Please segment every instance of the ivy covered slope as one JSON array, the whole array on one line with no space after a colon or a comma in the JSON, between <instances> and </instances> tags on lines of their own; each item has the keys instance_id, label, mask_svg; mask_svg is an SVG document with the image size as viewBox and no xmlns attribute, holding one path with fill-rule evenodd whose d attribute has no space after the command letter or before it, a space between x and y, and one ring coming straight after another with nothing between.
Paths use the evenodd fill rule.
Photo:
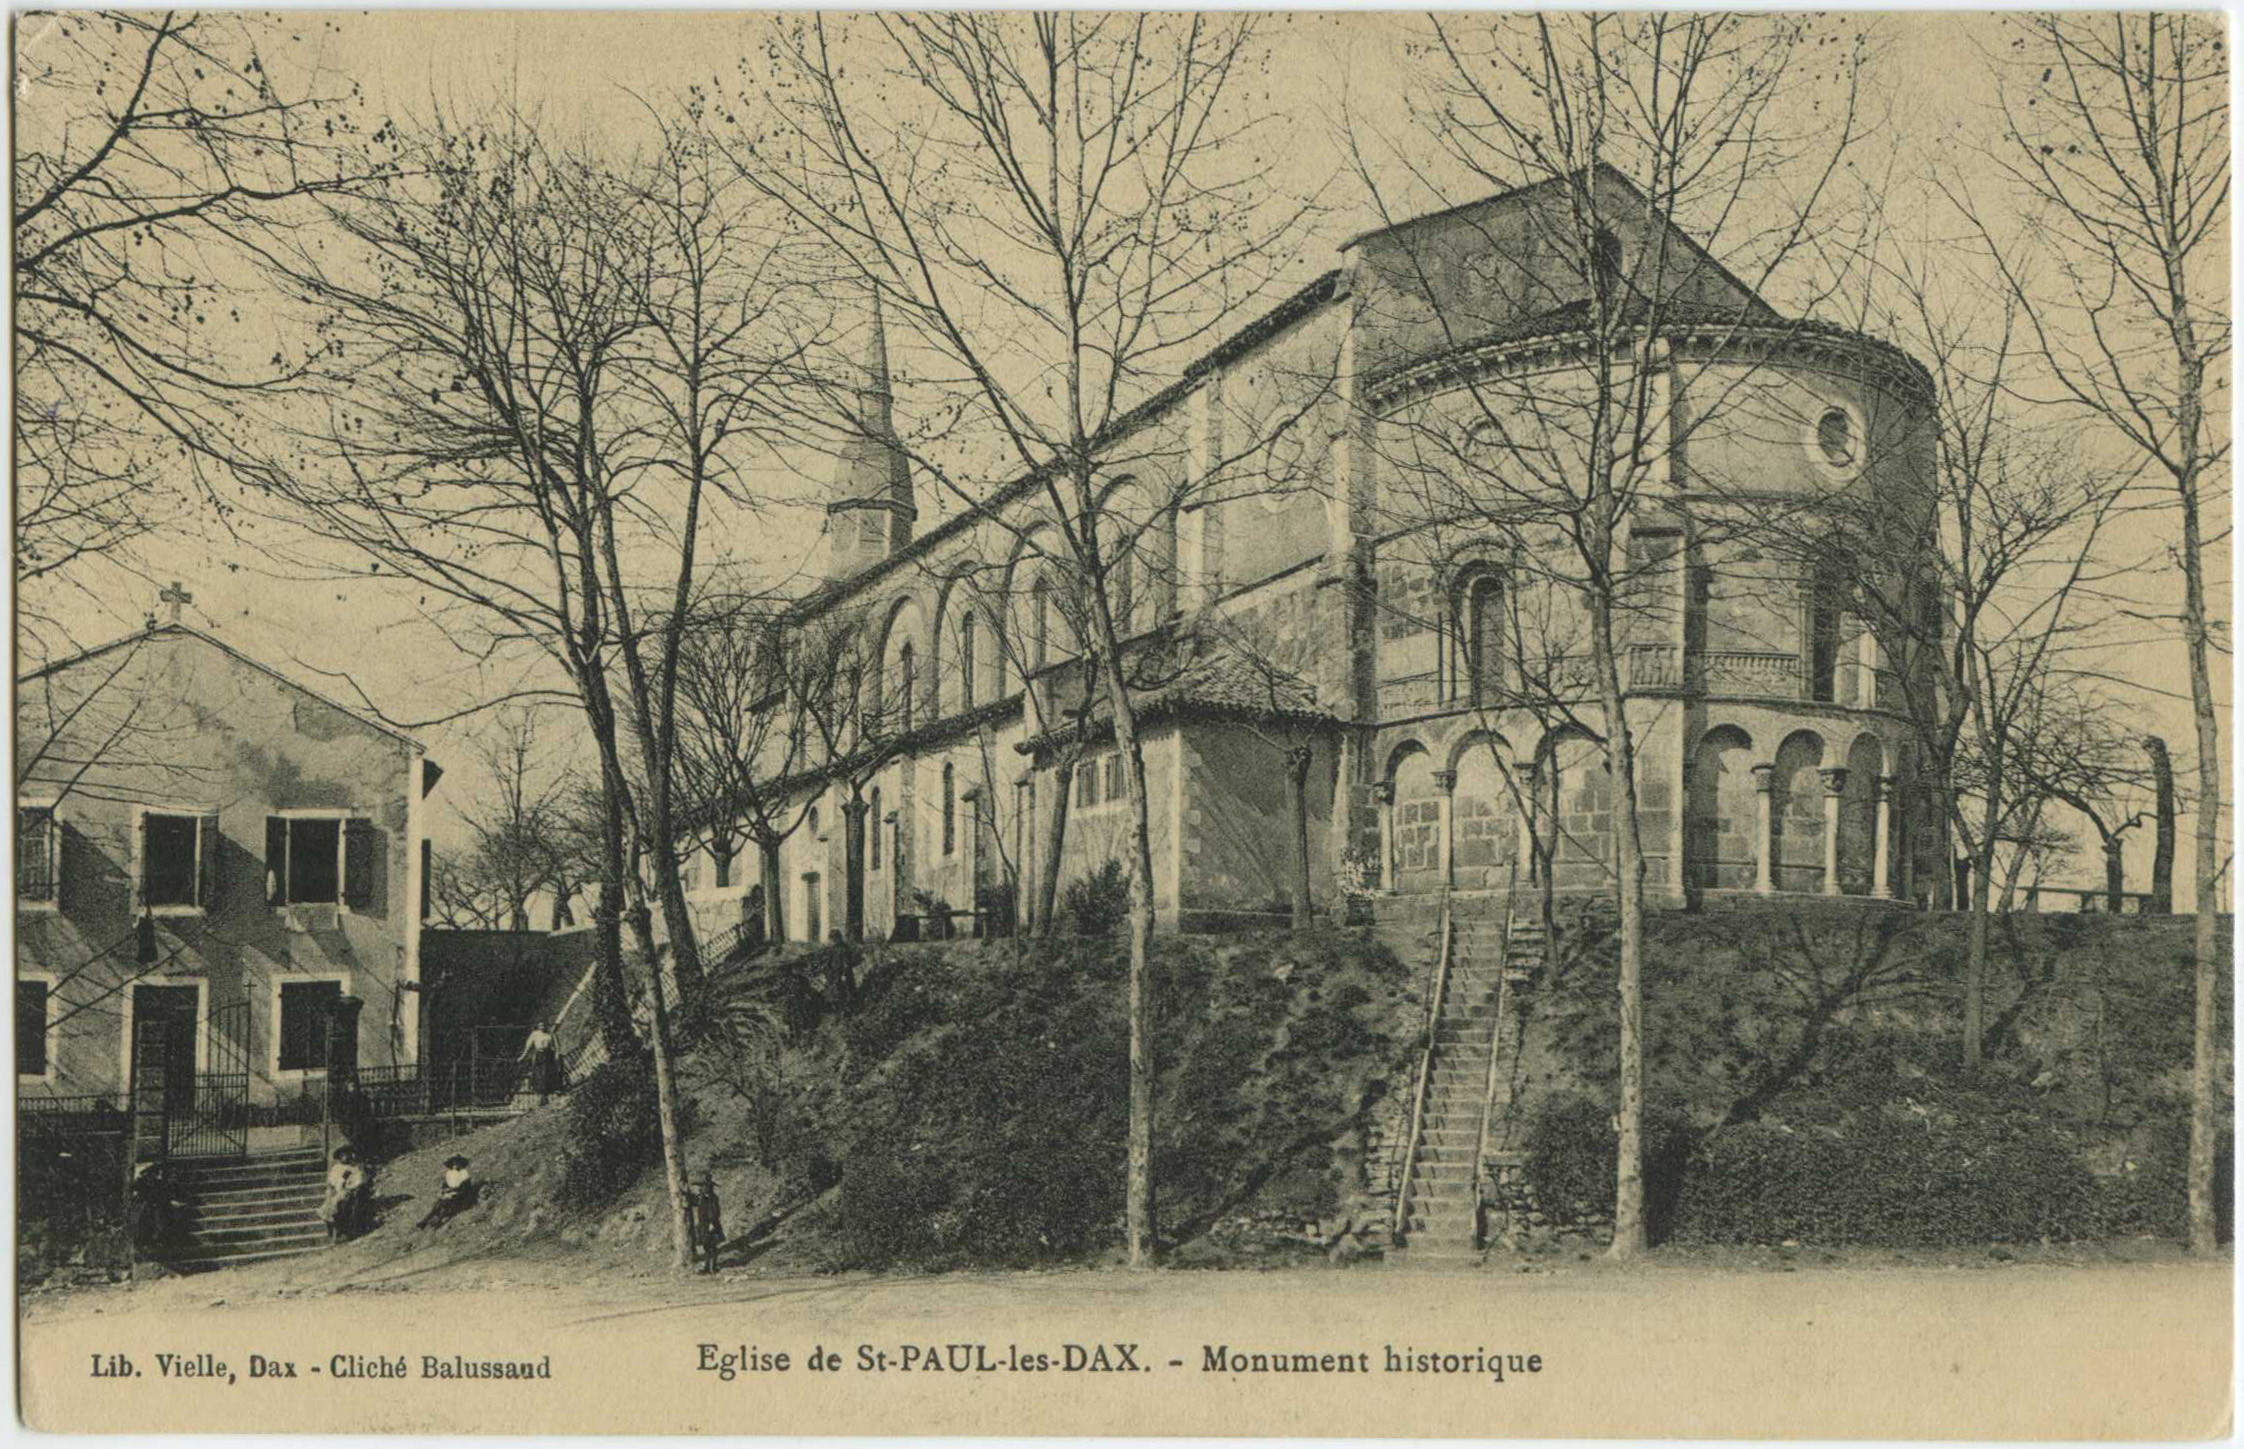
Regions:
<instances>
[{"instance_id":1,"label":"ivy covered slope","mask_svg":"<svg viewBox=\"0 0 2244 1449\"><path fill-rule=\"evenodd\" d=\"M827 1243L837 1267L1013 1265L1096 1256L1120 1243L1126 1126L1125 956L1110 941L1077 941L1046 947L892 951L871 968L850 1006L827 1021L789 1065L779 1136L789 1158L828 1153L837 1164ZM1383 1101L1410 1088L1419 1018L1409 970L1362 936L1331 932L1230 943L1186 938L1163 940L1153 981L1157 1063L1155 1174L1163 1244L1203 1255L1244 1217L1296 1225L1346 1211L1362 1183L1362 1144Z\"/></svg>"},{"instance_id":2,"label":"ivy covered slope","mask_svg":"<svg viewBox=\"0 0 2244 1449\"><path fill-rule=\"evenodd\" d=\"M1995 925L1985 1066L1975 1074L1962 1069L1963 930L1953 917L1840 910L1666 917L1656 921L1646 953L1648 1180L1658 1231L1671 1241L1932 1247L2182 1233L2192 993L2188 920L2063 915L2002 917ZM1594 1219L1611 1203L1614 949L1594 920L1564 931L1549 981L1531 998L1523 1103L1513 1129L1533 1187L1555 1219Z\"/></svg>"},{"instance_id":3,"label":"ivy covered slope","mask_svg":"<svg viewBox=\"0 0 2244 1449\"><path fill-rule=\"evenodd\" d=\"M762 958L720 969L702 1003L679 1016L681 1113L689 1172L714 1174L732 1242L724 1261L777 1271L953 1268L1097 1261L1121 1243L1127 1107L1126 958L1118 940L1091 936L1051 942L964 942ZM1365 934L1333 931L1253 940L1163 939L1152 974L1157 1055L1156 1173L1162 1242L1176 1262L1225 1262L1297 1249L1304 1224L1370 1211L1362 1197L1365 1141L1414 1081L1421 1014L1415 974ZM647 1063L607 1066L577 1087L559 1118L540 1208L495 1194L491 1225L567 1246L640 1258L668 1253L667 1213Z\"/></svg>"}]
</instances>

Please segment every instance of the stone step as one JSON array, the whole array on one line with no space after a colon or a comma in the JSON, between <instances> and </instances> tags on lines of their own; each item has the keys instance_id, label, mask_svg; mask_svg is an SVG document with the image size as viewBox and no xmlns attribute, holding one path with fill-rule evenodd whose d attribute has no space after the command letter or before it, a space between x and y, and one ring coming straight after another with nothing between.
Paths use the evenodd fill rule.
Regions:
<instances>
[{"instance_id":1,"label":"stone step","mask_svg":"<svg viewBox=\"0 0 2244 1449\"><path fill-rule=\"evenodd\" d=\"M199 1193L324 1181L325 1171L315 1153L311 1158L278 1163L252 1161L221 1168L198 1168L183 1172L175 1170L172 1179L175 1187L183 1193Z\"/></svg>"},{"instance_id":2,"label":"stone step","mask_svg":"<svg viewBox=\"0 0 2244 1449\"><path fill-rule=\"evenodd\" d=\"M324 1179L306 1184L288 1184L237 1189L221 1192L182 1194L182 1199L209 1209L225 1209L306 1202L316 1204L324 1194Z\"/></svg>"},{"instance_id":3,"label":"stone step","mask_svg":"<svg viewBox=\"0 0 2244 1449\"><path fill-rule=\"evenodd\" d=\"M321 1166L321 1154L316 1146L289 1146L273 1153L243 1153L237 1157L172 1157L171 1168L174 1178L185 1180L203 1180L207 1178L222 1178L230 1173L256 1173L282 1166Z\"/></svg>"},{"instance_id":4,"label":"stone step","mask_svg":"<svg viewBox=\"0 0 2244 1449\"><path fill-rule=\"evenodd\" d=\"M286 1220L239 1226L196 1227L184 1235L197 1247L252 1247L276 1242L291 1241L310 1235L324 1240L327 1226L314 1214L307 1214Z\"/></svg>"},{"instance_id":5,"label":"stone step","mask_svg":"<svg viewBox=\"0 0 2244 1449\"><path fill-rule=\"evenodd\" d=\"M171 1255L162 1260L168 1266L181 1269L219 1269L245 1265L249 1263L318 1252L326 1246L323 1232L318 1239L219 1252L192 1252Z\"/></svg>"},{"instance_id":6,"label":"stone step","mask_svg":"<svg viewBox=\"0 0 2244 1449\"><path fill-rule=\"evenodd\" d=\"M181 1214L190 1232L201 1233L219 1229L259 1227L318 1221L318 1199L309 1203L262 1206L214 1211L207 1208L188 1207Z\"/></svg>"}]
</instances>

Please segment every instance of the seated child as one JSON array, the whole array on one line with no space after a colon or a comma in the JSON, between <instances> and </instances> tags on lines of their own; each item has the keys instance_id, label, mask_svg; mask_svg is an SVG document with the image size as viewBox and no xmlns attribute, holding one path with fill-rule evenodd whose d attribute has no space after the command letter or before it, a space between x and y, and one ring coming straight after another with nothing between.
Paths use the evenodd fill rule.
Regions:
<instances>
[{"instance_id":1,"label":"seated child","mask_svg":"<svg viewBox=\"0 0 2244 1449\"><path fill-rule=\"evenodd\" d=\"M357 1236L371 1226L372 1173L353 1147L347 1144L336 1149L328 1175L326 1192L318 1214L326 1224L330 1243Z\"/></svg>"},{"instance_id":2,"label":"seated child","mask_svg":"<svg viewBox=\"0 0 2244 1449\"><path fill-rule=\"evenodd\" d=\"M418 1226L425 1229L440 1226L456 1214L474 1205L479 1197L479 1186L470 1174L468 1158L455 1154L445 1160L442 1176L435 1201Z\"/></svg>"}]
</instances>

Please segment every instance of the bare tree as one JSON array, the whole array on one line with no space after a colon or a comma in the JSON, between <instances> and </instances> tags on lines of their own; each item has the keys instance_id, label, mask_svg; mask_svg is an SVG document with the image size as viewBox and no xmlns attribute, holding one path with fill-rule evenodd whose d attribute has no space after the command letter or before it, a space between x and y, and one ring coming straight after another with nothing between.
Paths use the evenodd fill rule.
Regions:
<instances>
[{"instance_id":1,"label":"bare tree","mask_svg":"<svg viewBox=\"0 0 2244 1449\"><path fill-rule=\"evenodd\" d=\"M1154 911L1144 768L1117 590L1135 527L1103 508L1107 485L1132 471L1130 406L1177 377L1208 336L1282 261L1274 249L1294 218L1262 213L1262 153L1234 86L1255 57L1251 19L1066 13L1015 16L881 15L854 25L848 74L825 19L782 23L773 38L780 92L756 115L757 137L741 144L742 169L820 239L953 383L944 405L960 427L1002 440L1004 463L1032 479L1044 553L1078 604L1081 652L1095 659L1121 760L1128 803L1130 1120L1126 1227L1131 1264L1147 1265L1155 1231L1151 1173L1153 1055L1146 984ZM987 466L954 472L932 448L918 446L913 460L946 491L971 506L988 501Z\"/></svg>"},{"instance_id":2,"label":"bare tree","mask_svg":"<svg viewBox=\"0 0 2244 1449\"><path fill-rule=\"evenodd\" d=\"M472 854L454 861L458 885L469 886L496 901L495 921L519 932L530 929L532 903L542 894L559 891L553 842L561 832L560 810L565 783L549 773L539 753L537 715L520 709L502 712L477 750L491 784L490 796L461 814L473 842Z\"/></svg>"},{"instance_id":3,"label":"bare tree","mask_svg":"<svg viewBox=\"0 0 2244 1449\"><path fill-rule=\"evenodd\" d=\"M502 114L493 126L457 126L439 118L400 144L399 178L330 208L343 247L295 250L276 264L281 279L318 314L330 366L351 372L347 401L302 431L327 467L275 483L275 492L336 540L371 556L424 591L458 628L481 630L493 649L533 649L571 682L588 724L604 787L599 933L607 995L623 999L621 929L628 922L648 973L678 1261L687 1262L684 1186L671 1102L665 974L690 993L701 979L698 945L679 879L675 812L676 694L682 637L715 499L754 508L742 476L762 450L758 391L795 344L772 318L771 248L742 203L751 193L715 173L693 127L665 128L653 153L616 162L547 147L530 118ZM651 858L652 908L626 850ZM602 1015L612 1057L629 1048L610 1010ZM668 937L657 940L651 914L659 907Z\"/></svg>"},{"instance_id":4,"label":"bare tree","mask_svg":"<svg viewBox=\"0 0 2244 1449\"><path fill-rule=\"evenodd\" d=\"M355 144L356 94L315 74L299 82L267 68L291 39L276 21L248 14L163 12L30 12L17 19L13 243L16 576L19 584L93 588L82 566L101 560L131 570L134 545L153 529L182 525L190 500L226 518L228 477L269 467L239 424L243 403L304 382L307 364L262 342L263 317L245 309L234 284L251 272L251 259L317 213L317 201L347 191L368 173ZM24 618L31 638L45 640L46 606L34 604Z\"/></svg>"},{"instance_id":5,"label":"bare tree","mask_svg":"<svg viewBox=\"0 0 2244 1449\"><path fill-rule=\"evenodd\" d=\"M1574 661L1570 695L1591 710L1614 801L1614 870L1619 908L1620 1134L1614 1257L1643 1249L1641 985L1646 864L1637 803L1638 748L1627 710L1632 639L1663 594L1654 584L1676 561L1631 541L1639 509L1672 496L1667 471L1676 437L1723 428L1737 387L1674 343L1682 326L1729 336L1782 322L1754 286L1810 253L1811 228L1828 225L1826 189L1857 133L1858 40L1841 45L1839 89L1821 72L1813 83L1835 98L1819 132L1796 126L1787 103L1810 76L1802 55L1820 39L1811 22L1779 17L1688 17L1648 14L1440 18L1429 21L1417 112L1438 167L1411 146L1397 148L1412 179L1437 188L1443 167L1483 189L1542 185L1548 198L1528 224L1550 265L1480 279L1494 295L1475 309L1424 305L1444 289L1440 260L1398 236L1400 285L1453 347L1498 314L1537 319L1555 333L1583 339L1566 370L1510 377L1492 369L1463 384L1452 401L1395 420L1389 470L1428 479L1434 513L1505 540L1519 588L1543 588L1574 603L1588 657ZM1688 421L1673 415L1666 400L1696 388ZM1387 211L1375 164L1364 164L1365 181Z\"/></svg>"},{"instance_id":6,"label":"bare tree","mask_svg":"<svg viewBox=\"0 0 2244 1449\"><path fill-rule=\"evenodd\" d=\"M2014 404L2023 316L2007 298L1989 315L1972 301L1976 288L1941 285L1928 266L1904 265L1885 274L1931 383L1934 410L1927 437L1908 437L1899 448L1931 444L1932 478L1922 514L1897 520L1875 500L1831 499L1825 527L1798 544L1851 561L1849 598L1896 666L1889 674L1951 838L1968 863L1965 881L1936 880L1936 902L1963 896L1968 938L1962 1023L1964 1064L1980 1065L1986 1029L1989 931L1998 846L2025 799L2020 780L2038 713L2059 681L2086 671L2102 622L2100 590L2120 567L2101 556L2097 541L2123 500L2110 475L2085 459L2077 436L2032 426Z\"/></svg>"},{"instance_id":7,"label":"bare tree","mask_svg":"<svg viewBox=\"0 0 2244 1449\"><path fill-rule=\"evenodd\" d=\"M808 715L790 708L779 606L760 597L704 600L682 638L678 677L680 712L675 766L683 821L703 831L713 855L729 862L753 847L758 857L764 937L773 941L786 937L779 855L780 844L800 825L808 803L789 796L782 783L797 778L807 764L811 735Z\"/></svg>"},{"instance_id":8,"label":"bare tree","mask_svg":"<svg viewBox=\"0 0 2244 1449\"><path fill-rule=\"evenodd\" d=\"M2059 801L2079 814L2094 832L2100 847L2107 910L2114 915L2123 911L2126 891L2124 854L2128 833L2158 818L2158 796L2153 763L2137 738L2113 722L2126 717L2127 705L2098 691L2084 688L2065 690L2046 703L2022 753L2020 772L2026 791ZM2173 805L2169 781L2167 807Z\"/></svg>"},{"instance_id":9,"label":"bare tree","mask_svg":"<svg viewBox=\"0 0 2244 1449\"><path fill-rule=\"evenodd\" d=\"M2189 1184L2191 1249L2215 1251L2214 1179L2217 982L2225 967L2220 931L2220 747L2212 655L2220 648L2204 555L2228 537L2217 513L2228 487L2227 372L2233 334L2225 282L2228 248L2230 48L2220 19L2206 14L2133 12L2108 15L2049 13L2014 20L2015 49L1998 63L2002 134L1991 153L2031 211L2029 236L2048 259L2044 267L2006 266L2063 401L2119 434L2179 515L2174 555L2182 576L2181 622L2197 733L2196 1006Z\"/></svg>"}]
</instances>

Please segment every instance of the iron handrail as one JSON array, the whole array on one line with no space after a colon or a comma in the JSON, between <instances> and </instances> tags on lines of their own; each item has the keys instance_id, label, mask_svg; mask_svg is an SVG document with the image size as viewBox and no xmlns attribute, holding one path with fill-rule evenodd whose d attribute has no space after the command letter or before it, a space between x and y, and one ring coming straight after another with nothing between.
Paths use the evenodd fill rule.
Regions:
<instances>
[{"instance_id":1,"label":"iron handrail","mask_svg":"<svg viewBox=\"0 0 2244 1449\"><path fill-rule=\"evenodd\" d=\"M1499 949L1497 1001L1491 1029L1489 1060L1485 1083L1480 1125L1471 1174L1474 1242L1479 1247L1484 1203L1483 1188L1493 1110L1493 1099L1498 1077L1498 1061L1510 1004L1509 940L1513 914L1516 908L1513 891L1516 886L1517 863L1516 854L1508 870Z\"/></svg>"},{"instance_id":2,"label":"iron handrail","mask_svg":"<svg viewBox=\"0 0 2244 1449\"><path fill-rule=\"evenodd\" d=\"M1427 1013L1421 1057L1414 1096L1414 1106L1401 1166L1393 1219L1393 1237L1399 1242L1406 1238L1412 1179L1421 1135L1437 1035L1437 1026L1449 971L1452 939L1452 913L1448 891L1443 891L1435 977Z\"/></svg>"}]
</instances>

